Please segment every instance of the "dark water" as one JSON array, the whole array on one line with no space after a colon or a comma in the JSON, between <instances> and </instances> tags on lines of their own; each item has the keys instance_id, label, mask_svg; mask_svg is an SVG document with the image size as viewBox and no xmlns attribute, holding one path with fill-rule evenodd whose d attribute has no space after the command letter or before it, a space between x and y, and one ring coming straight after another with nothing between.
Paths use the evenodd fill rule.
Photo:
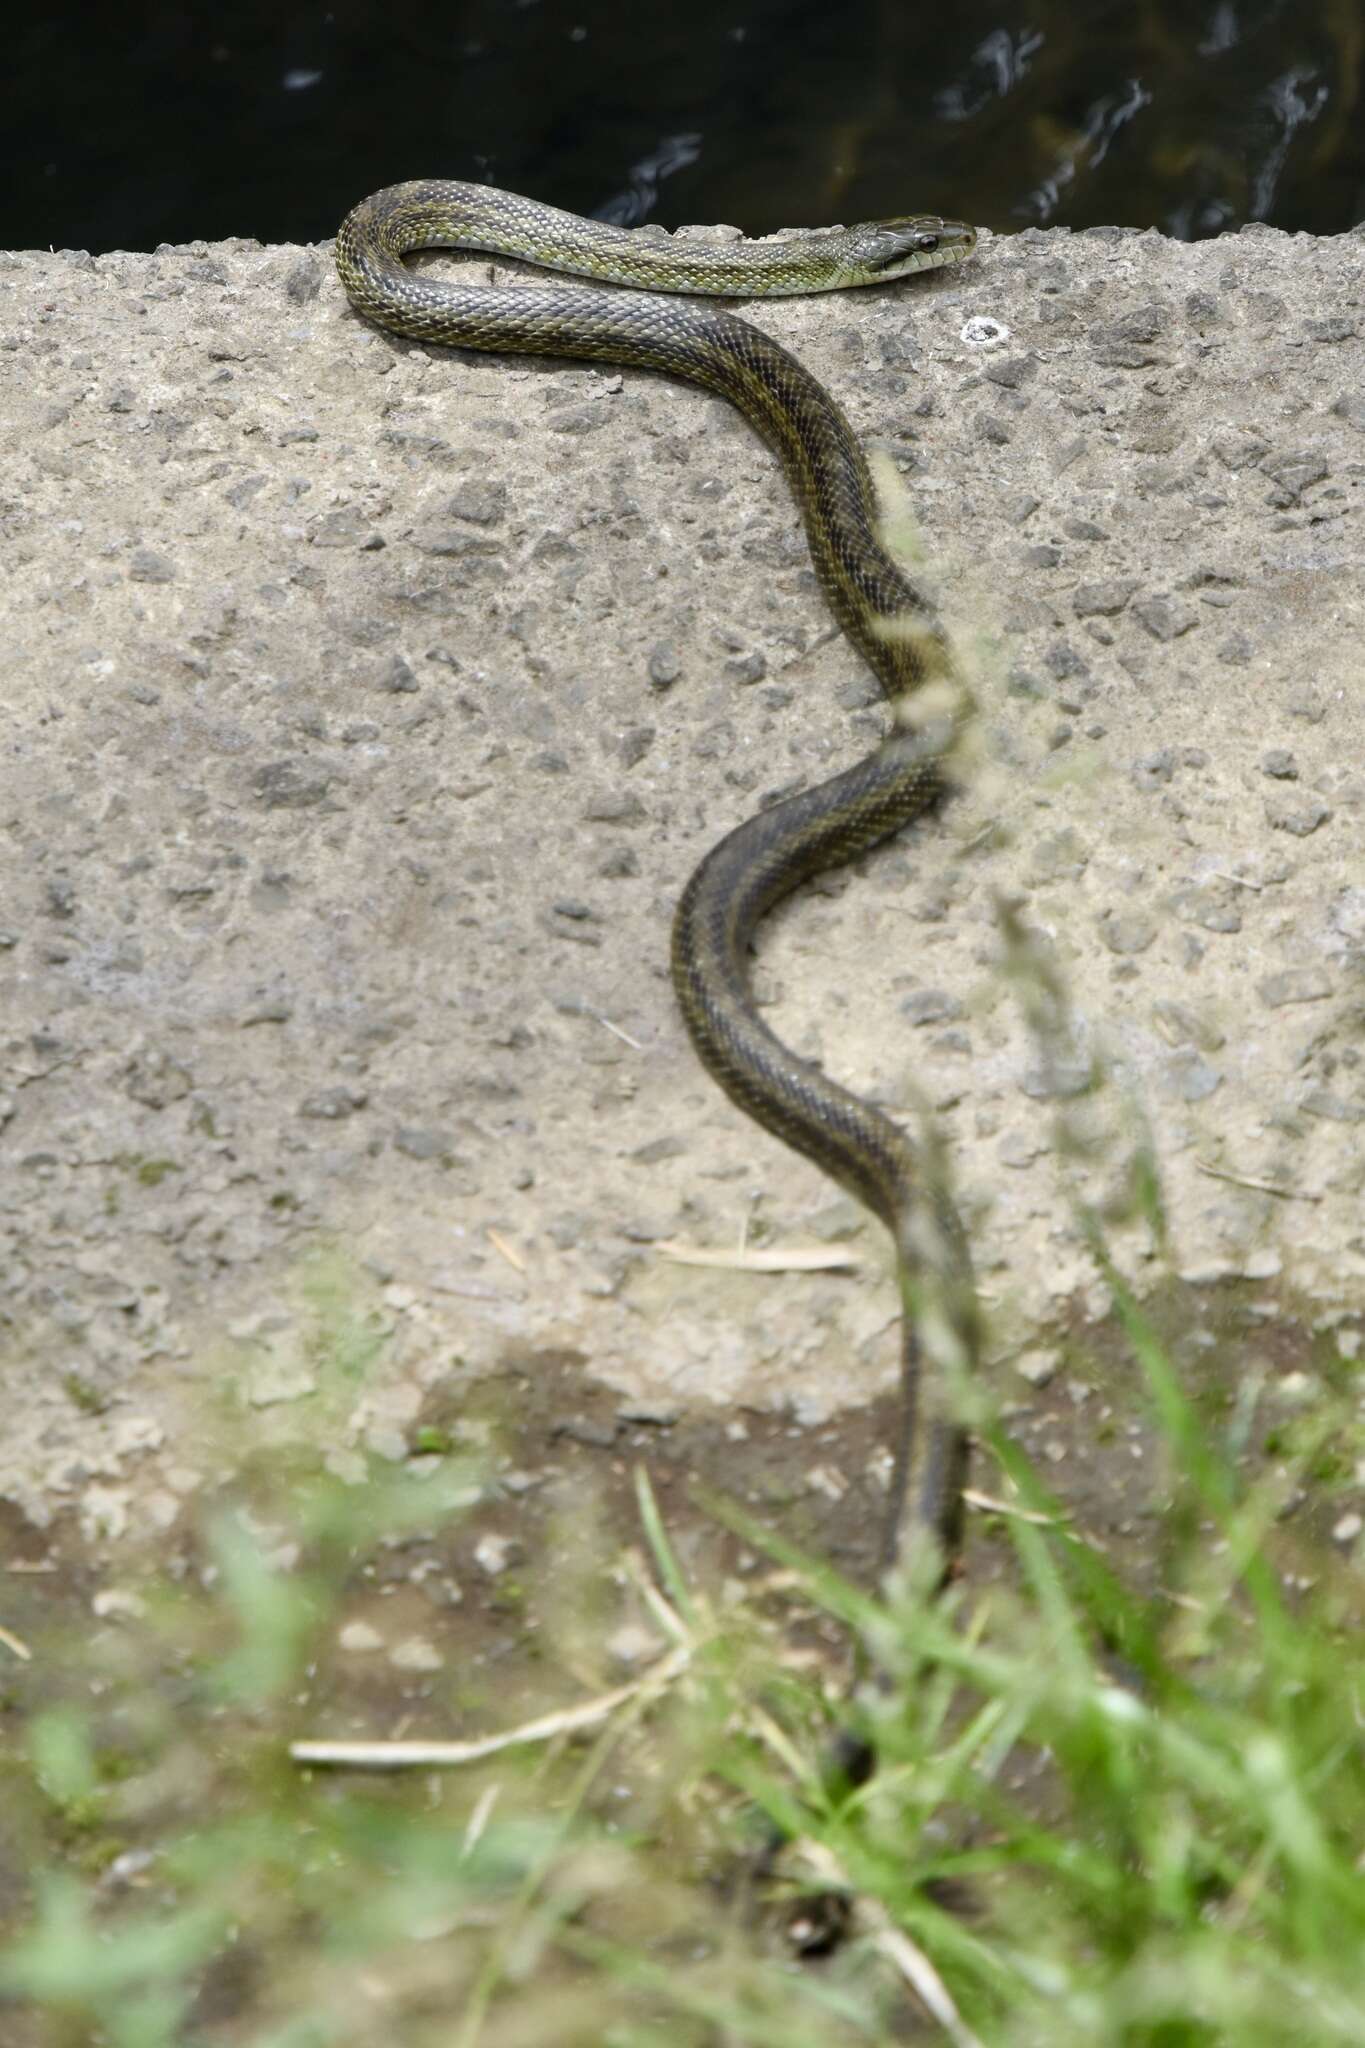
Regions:
<instances>
[{"instance_id":1,"label":"dark water","mask_svg":"<svg viewBox=\"0 0 1365 2048\"><path fill-rule=\"evenodd\" d=\"M754 232L925 208L1006 230L1033 223L1154 225L1179 237L1204 236L1253 218L1318 233L1337 233L1365 218L1365 0L974 0L945 8L895 0L693 0L687 5L621 0L357 0L330 6L249 5L196 9L133 3L125 8L31 11L8 34L7 128L12 166L0 192L0 245L112 248L244 234L267 240L320 239L367 190L403 177L477 177L623 221L731 220Z\"/></svg>"}]
</instances>

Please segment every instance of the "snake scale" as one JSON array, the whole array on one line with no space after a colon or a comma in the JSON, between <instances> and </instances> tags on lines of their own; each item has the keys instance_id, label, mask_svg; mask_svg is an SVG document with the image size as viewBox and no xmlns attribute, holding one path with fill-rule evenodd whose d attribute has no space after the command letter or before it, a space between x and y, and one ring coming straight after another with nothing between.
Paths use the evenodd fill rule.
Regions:
<instances>
[{"instance_id":1,"label":"snake scale","mask_svg":"<svg viewBox=\"0 0 1365 2048\"><path fill-rule=\"evenodd\" d=\"M812 558L834 617L873 670L892 709L891 734L853 767L758 814L716 844L688 881L675 914L672 973L683 1017L702 1063L745 1113L828 1172L885 1223L895 1242L902 1289L901 1406L880 1565L910 1564L940 1583L956 1547L967 1442L930 1344L920 1343L925 1304L956 1332L960 1356L974 1348L971 1276L965 1241L950 1201L905 1134L886 1116L786 1048L756 1014L748 967L755 928L770 908L811 875L854 857L928 809L946 786L942 758L964 713L946 638L926 603L879 539L879 507L869 464L840 407L803 366L767 335L730 311L689 296L786 295L878 283L962 260L975 246L973 228L925 215L768 242L664 243L477 184L422 180L393 186L366 199L347 216L335 242L338 273L354 306L379 326L426 343L596 359L659 370L729 399L777 452L804 520ZM571 286L457 286L408 269L402 256L429 246L486 250L544 267L638 287L604 293ZM912 697L935 698L956 703L946 716L911 721Z\"/></svg>"}]
</instances>

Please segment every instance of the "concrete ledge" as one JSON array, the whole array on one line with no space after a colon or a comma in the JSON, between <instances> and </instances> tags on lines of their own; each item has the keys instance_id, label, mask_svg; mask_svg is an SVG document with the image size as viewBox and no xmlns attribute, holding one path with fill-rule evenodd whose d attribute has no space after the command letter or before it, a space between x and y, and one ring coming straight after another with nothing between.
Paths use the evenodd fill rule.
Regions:
<instances>
[{"instance_id":1,"label":"concrete ledge","mask_svg":"<svg viewBox=\"0 0 1365 2048\"><path fill-rule=\"evenodd\" d=\"M895 1307L877 1228L728 1106L694 1066L665 976L670 909L695 859L766 794L841 767L880 729L874 689L825 616L775 463L718 400L643 374L425 352L374 334L349 312L325 251L229 242L141 254L0 256L8 716L2 776L3 1299L9 1357L0 1485L35 1511L72 1497L165 1521L194 1478L190 1420L224 1372L283 1407L316 1379L297 1293L301 1257L321 1236L369 1271L389 1344L350 1430L395 1450L426 1379L534 1346L569 1346L634 1397L792 1404L806 1417L867 1396L891 1374ZM1365 235L1318 241L1261 230L1191 246L1121 231L987 237L969 269L884 293L766 304L751 315L796 350L900 468L947 615L974 664L983 707L980 773L947 813L776 919L759 973L785 1037L897 1107L921 1090L938 1109L973 1227L1002 1360L1102 1294L1057 1185L1046 1080L997 965L996 892L1051 938L1074 995L1081 1053L1099 1048L1149 1107L1181 1267L1254 1278L1309 1317L1359 1312L1365 1292L1365 689ZM673 1268L648 1248L659 1237L728 1244L754 1215L782 1243L852 1233L862 1275L759 1277ZM1158 1270L1138 1229L1116 1239L1139 1284Z\"/></svg>"}]
</instances>

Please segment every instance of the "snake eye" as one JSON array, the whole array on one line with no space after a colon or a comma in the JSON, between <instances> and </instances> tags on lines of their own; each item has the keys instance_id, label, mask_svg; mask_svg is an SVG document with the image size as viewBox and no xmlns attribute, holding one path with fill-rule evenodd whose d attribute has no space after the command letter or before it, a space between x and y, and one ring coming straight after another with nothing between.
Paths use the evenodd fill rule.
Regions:
<instances>
[{"instance_id":1,"label":"snake eye","mask_svg":"<svg viewBox=\"0 0 1365 2048\"><path fill-rule=\"evenodd\" d=\"M933 233L923 233L917 237L916 245L919 250L925 253L933 252L939 246L939 236Z\"/></svg>"}]
</instances>

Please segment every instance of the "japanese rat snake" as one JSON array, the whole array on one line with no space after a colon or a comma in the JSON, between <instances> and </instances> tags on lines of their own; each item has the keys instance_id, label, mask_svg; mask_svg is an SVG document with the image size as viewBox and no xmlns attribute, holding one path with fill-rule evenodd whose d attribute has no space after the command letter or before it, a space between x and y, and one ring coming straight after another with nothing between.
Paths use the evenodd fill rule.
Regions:
<instances>
[{"instance_id":1,"label":"japanese rat snake","mask_svg":"<svg viewBox=\"0 0 1365 2048\"><path fill-rule=\"evenodd\" d=\"M940 1181L896 1124L787 1049L757 1016L748 979L752 936L765 913L807 877L857 855L928 809L946 786L941 762L966 711L945 638L925 602L879 539L880 510L869 465L840 407L795 358L731 311L673 295L784 295L879 283L962 260L976 243L970 226L919 215L792 239L721 244L659 241L479 185L424 180L393 186L362 201L340 227L335 262L352 303L378 325L426 343L608 360L678 375L729 399L777 452L804 519L811 555L835 618L870 665L892 707L891 735L854 766L739 825L706 856L685 887L673 925L672 968L677 997L696 1050L711 1074L748 1115L823 1168L879 1217L894 1237L902 1288L902 1404L880 1564L910 1563L937 1585L957 1545L966 1440L939 1366L945 1341L969 1364L975 1329L969 1262L961 1228ZM490 250L545 268L646 288L606 293L559 286L462 287L408 269L402 255L426 246ZM847 1752L849 1775L862 1777L872 1758Z\"/></svg>"}]
</instances>

